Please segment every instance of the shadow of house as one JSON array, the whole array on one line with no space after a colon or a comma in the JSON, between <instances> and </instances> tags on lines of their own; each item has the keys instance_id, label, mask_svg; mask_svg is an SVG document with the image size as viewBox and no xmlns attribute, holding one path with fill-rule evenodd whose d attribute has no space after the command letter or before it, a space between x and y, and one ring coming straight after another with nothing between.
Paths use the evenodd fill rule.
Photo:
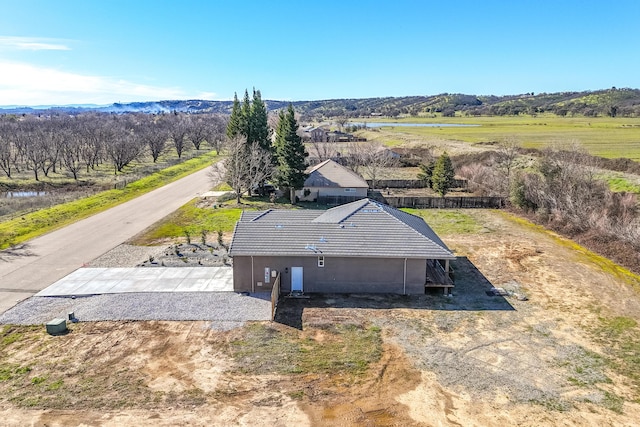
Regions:
<instances>
[{"instance_id":1,"label":"shadow of house","mask_svg":"<svg viewBox=\"0 0 640 427\"><path fill-rule=\"evenodd\" d=\"M491 283L476 267L467 257L459 257L451 263L455 271L456 279L455 293L450 297L445 296L440 293L419 295L377 294L329 294L325 293L311 294L305 299L281 297L278 304L274 321L301 330L305 322L304 310L320 308L339 309L389 310L400 309L450 311L511 311L515 309L504 296L491 296L487 293L494 287Z\"/></svg>"}]
</instances>

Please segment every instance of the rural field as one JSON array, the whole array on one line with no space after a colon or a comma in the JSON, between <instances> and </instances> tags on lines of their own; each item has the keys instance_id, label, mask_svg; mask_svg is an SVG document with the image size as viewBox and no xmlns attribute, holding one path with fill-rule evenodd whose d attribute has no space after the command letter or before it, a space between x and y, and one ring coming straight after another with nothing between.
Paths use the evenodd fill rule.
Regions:
<instances>
[{"instance_id":1,"label":"rural field","mask_svg":"<svg viewBox=\"0 0 640 427\"><path fill-rule=\"evenodd\" d=\"M103 322L74 324L67 335L51 337L39 326L2 326L0 340L0 414L3 425L65 426L70 425L140 426L199 425L333 425L337 426L386 425L554 425L631 426L640 418L640 278L552 233L498 211L464 210L420 211L459 258L454 264L456 283L453 297L447 298L438 293L421 297L405 297L316 295L307 300L282 300L276 322L255 322L230 330L217 330L208 322ZM506 296L491 296L486 292L493 286L504 288Z\"/></svg>"},{"instance_id":2,"label":"rural field","mask_svg":"<svg viewBox=\"0 0 640 427\"><path fill-rule=\"evenodd\" d=\"M579 142L593 155L609 158L626 157L636 161L640 160L640 120L632 118L585 117L560 117L553 115L541 115L536 117L526 116L492 117L458 117L412 118L398 120L399 123L434 123L476 125L465 127L409 127L393 126L392 122L386 127L361 131L362 136L395 145L418 140L455 140L467 142L471 145L498 142L513 139L526 148L541 148L547 145L557 143ZM388 121L383 119L370 121L383 122Z\"/></svg>"}]
</instances>

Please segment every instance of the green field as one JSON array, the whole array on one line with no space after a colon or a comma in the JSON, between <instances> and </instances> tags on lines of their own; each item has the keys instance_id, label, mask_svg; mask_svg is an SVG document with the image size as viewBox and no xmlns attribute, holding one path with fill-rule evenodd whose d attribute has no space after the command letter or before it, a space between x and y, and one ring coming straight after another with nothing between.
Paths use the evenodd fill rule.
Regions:
<instances>
[{"instance_id":1,"label":"green field","mask_svg":"<svg viewBox=\"0 0 640 427\"><path fill-rule=\"evenodd\" d=\"M583 145L591 154L607 158L626 157L640 162L640 119L636 118L582 117L560 117L553 115L542 115L537 117L525 116L501 117L443 117L429 118L421 117L395 120L400 123L449 123L479 125L471 127L409 127L391 126L380 128L379 139L389 146L397 145L402 135L415 138L423 137L428 140L435 138L457 140L472 143L487 143L514 139L527 148L537 148L556 143L567 143L576 141ZM382 122L390 121L383 118L369 121Z\"/></svg>"}]
</instances>

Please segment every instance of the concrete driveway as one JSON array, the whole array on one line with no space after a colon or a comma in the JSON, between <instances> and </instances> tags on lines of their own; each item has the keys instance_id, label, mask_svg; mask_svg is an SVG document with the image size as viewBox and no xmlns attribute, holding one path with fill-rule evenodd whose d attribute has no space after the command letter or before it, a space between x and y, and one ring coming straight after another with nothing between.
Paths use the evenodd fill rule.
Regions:
<instances>
[{"instance_id":1,"label":"concrete driveway","mask_svg":"<svg viewBox=\"0 0 640 427\"><path fill-rule=\"evenodd\" d=\"M54 296L79 296L122 293L182 292L233 292L233 271L231 267L159 267L155 268L82 268L77 270L34 295L39 297Z\"/></svg>"}]
</instances>

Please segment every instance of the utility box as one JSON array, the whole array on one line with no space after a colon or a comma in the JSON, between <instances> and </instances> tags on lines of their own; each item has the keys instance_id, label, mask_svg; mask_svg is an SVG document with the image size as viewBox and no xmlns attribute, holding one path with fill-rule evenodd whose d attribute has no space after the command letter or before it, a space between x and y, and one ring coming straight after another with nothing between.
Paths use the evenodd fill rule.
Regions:
<instances>
[{"instance_id":1,"label":"utility box","mask_svg":"<svg viewBox=\"0 0 640 427\"><path fill-rule=\"evenodd\" d=\"M46 323L46 330L48 334L53 335L61 334L67 331L66 320L64 319L56 318Z\"/></svg>"}]
</instances>

